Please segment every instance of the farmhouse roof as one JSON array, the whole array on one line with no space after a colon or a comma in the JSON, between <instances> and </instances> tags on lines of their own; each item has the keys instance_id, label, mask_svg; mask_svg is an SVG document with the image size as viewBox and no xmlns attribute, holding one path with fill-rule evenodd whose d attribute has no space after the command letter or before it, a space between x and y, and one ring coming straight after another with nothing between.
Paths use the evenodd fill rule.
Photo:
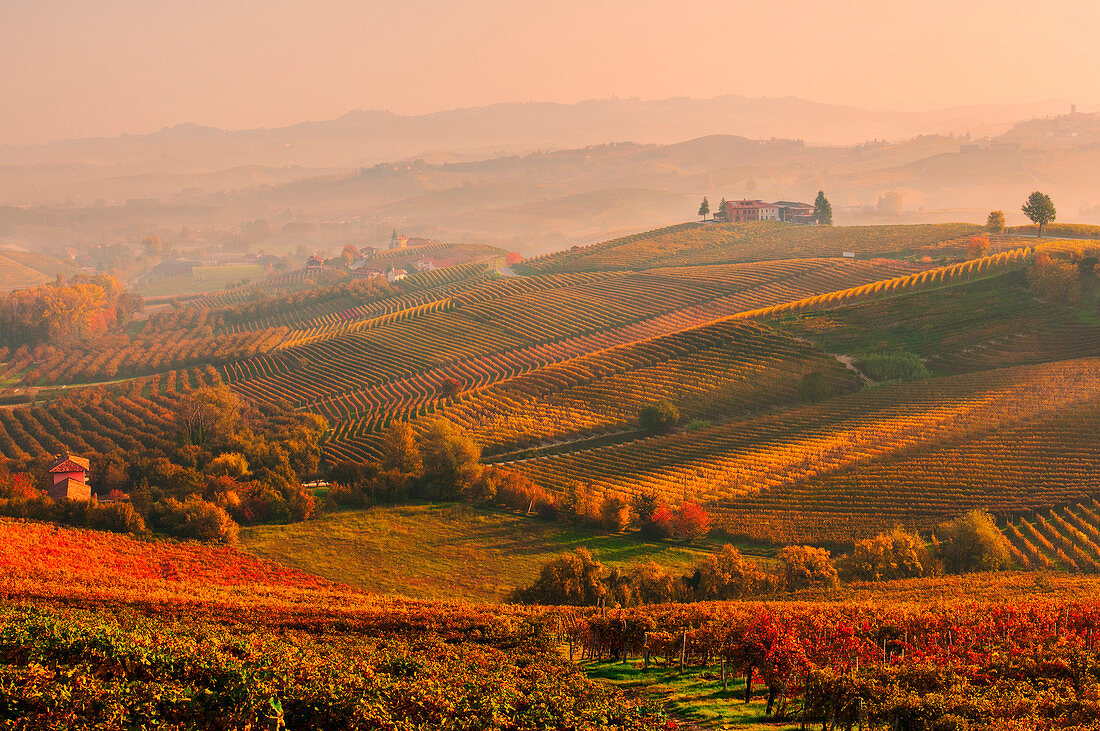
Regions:
<instances>
[{"instance_id":1,"label":"farmhouse roof","mask_svg":"<svg viewBox=\"0 0 1100 731\"><path fill-rule=\"evenodd\" d=\"M90 469L90 461L85 458L65 454L61 455L56 455L46 470L51 473L61 473L82 471L87 473Z\"/></svg>"}]
</instances>

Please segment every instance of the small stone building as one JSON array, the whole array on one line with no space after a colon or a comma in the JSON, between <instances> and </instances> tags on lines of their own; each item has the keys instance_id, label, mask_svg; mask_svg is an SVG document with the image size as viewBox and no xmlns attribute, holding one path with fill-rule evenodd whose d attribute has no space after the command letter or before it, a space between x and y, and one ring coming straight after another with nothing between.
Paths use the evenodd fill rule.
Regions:
<instances>
[{"instance_id":1,"label":"small stone building","mask_svg":"<svg viewBox=\"0 0 1100 731\"><path fill-rule=\"evenodd\" d=\"M52 478L52 483L48 488L48 496L54 500L66 499L87 501L91 499L91 488L87 481L90 464L89 459L63 454L56 456L46 469Z\"/></svg>"}]
</instances>

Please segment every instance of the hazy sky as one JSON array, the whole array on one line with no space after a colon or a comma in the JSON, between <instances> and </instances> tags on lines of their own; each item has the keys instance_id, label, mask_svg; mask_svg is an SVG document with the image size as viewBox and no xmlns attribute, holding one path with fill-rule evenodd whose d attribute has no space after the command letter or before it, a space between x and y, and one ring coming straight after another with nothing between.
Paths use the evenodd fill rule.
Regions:
<instances>
[{"instance_id":1,"label":"hazy sky","mask_svg":"<svg viewBox=\"0 0 1100 731\"><path fill-rule=\"evenodd\" d=\"M0 65L0 144L26 144L67 137L139 133L186 121L231 128L273 126L334 117L356 108L418 113L504 101L573 101L611 96L653 98L720 95L788 96L884 109L917 109L968 103L1030 101L1059 98L1090 105L1100 102L1100 3L1095 0L860 0L755 2L656 1L384 0L0 0Z\"/></svg>"}]
</instances>

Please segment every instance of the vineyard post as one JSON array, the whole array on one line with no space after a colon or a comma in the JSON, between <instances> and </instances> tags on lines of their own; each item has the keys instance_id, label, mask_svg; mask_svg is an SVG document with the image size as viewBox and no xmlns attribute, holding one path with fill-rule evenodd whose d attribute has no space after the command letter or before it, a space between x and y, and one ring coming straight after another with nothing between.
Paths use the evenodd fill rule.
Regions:
<instances>
[{"instance_id":1,"label":"vineyard post","mask_svg":"<svg viewBox=\"0 0 1100 731\"><path fill-rule=\"evenodd\" d=\"M679 659L679 672L682 674L684 671L685 656L686 648L686 630L684 630L682 634L682 640Z\"/></svg>"},{"instance_id":2,"label":"vineyard post","mask_svg":"<svg viewBox=\"0 0 1100 731\"><path fill-rule=\"evenodd\" d=\"M727 663L725 653L723 652L721 660L721 673L722 687L723 691L728 691L727 667Z\"/></svg>"}]
</instances>

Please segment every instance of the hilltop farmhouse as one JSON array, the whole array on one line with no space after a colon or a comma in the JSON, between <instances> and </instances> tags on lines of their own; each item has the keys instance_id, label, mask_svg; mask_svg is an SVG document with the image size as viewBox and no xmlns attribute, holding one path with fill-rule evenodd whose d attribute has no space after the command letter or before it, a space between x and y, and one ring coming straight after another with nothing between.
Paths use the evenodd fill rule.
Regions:
<instances>
[{"instance_id":1,"label":"hilltop farmhouse","mask_svg":"<svg viewBox=\"0 0 1100 731\"><path fill-rule=\"evenodd\" d=\"M814 205L799 202L781 201L770 203L755 199L742 199L744 200L724 201L714 215L715 221L734 223L738 222L770 220L804 224L813 224Z\"/></svg>"}]
</instances>

